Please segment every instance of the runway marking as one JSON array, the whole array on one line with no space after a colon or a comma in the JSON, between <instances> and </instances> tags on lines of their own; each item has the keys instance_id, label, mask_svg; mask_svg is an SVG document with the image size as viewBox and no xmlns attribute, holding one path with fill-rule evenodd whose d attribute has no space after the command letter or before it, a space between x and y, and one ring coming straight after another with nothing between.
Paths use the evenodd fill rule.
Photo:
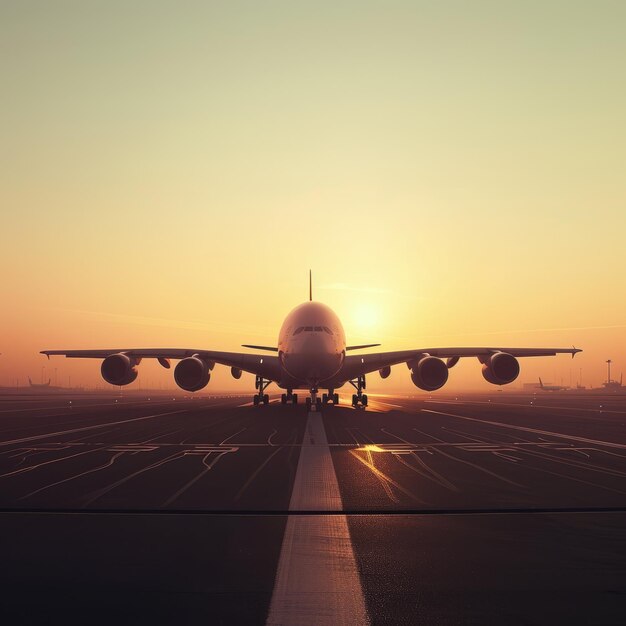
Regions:
<instances>
[{"instance_id":1,"label":"runway marking","mask_svg":"<svg viewBox=\"0 0 626 626\"><path fill-rule=\"evenodd\" d=\"M222 457L230 451L225 451L218 453L209 463L208 459L212 452L211 450L203 457L202 462L205 468L201 471L193 478L184 485L165 501L162 506L165 507L169 506L175 502L180 496L196 483L216 465Z\"/></svg>"},{"instance_id":2,"label":"runway marking","mask_svg":"<svg viewBox=\"0 0 626 626\"><path fill-rule=\"evenodd\" d=\"M273 458L276 454L282 451L284 449L281 447L277 447L257 468L249 477L244 484L240 489L235 496L235 501L238 501L243 494L250 485Z\"/></svg>"},{"instance_id":3,"label":"runway marking","mask_svg":"<svg viewBox=\"0 0 626 626\"><path fill-rule=\"evenodd\" d=\"M326 515L325 514L288 516L267 623L274 625L307 624L370 624L347 522L346 515ZM289 508L298 511L342 511L343 506L336 476L320 412L309 412Z\"/></svg>"},{"instance_id":4,"label":"runway marking","mask_svg":"<svg viewBox=\"0 0 626 626\"><path fill-rule=\"evenodd\" d=\"M20 501L26 499L41 492L51 488L71 481L109 467L115 463L115 461L123 454L122 450L110 458L107 463L69 477L43 486L20 497Z\"/></svg>"},{"instance_id":5,"label":"runway marking","mask_svg":"<svg viewBox=\"0 0 626 626\"><path fill-rule=\"evenodd\" d=\"M391 488L391 486L395 487L397 490L405 494L409 498L418 502L424 503L424 501L419 498L409 490L403 487L375 466L371 450L367 450L367 446L361 450L366 452L367 459L363 458L358 454L359 450L350 450L350 452L354 457L368 468L374 475L378 479L390 500L395 503L399 503L399 500Z\"/></svg>"},{"instance_id":6,"label":"runway marking","mask_svg":"<svg viewBox=\"0 0 626 626\"><path fill-rule=\"evenodd\" d=\"M226 442L240 434L246 430L247 430L247 427L244 427L235 433L229 436L223 440L220 444L220 445L224 445Z\"/></svg>"},{"instance_id":7,"label":"runway marking","mask_svg":"<svg viewBox=\"0 0 626 626\"><path fill-rule=\"evenodd\" d=\"M262 403L258 405L253 405L255 404L251 401L236 406L239 408L257 406L260 408L263 406L267 406ZM277 403L280 402L280 398L272 398L274 399L270 399L269 404Z\"/></svg>"},{"instance_id":8,"label":"runway marking","mask_svg":"<svg viewBox=\"0 0 626 626\"><path fill-rule=\"evenodd\" d=\"M488 424L521 431L567 439L593 445L598 445L622 449L626 449L626 444L598 440L555 432L497 422L439 411L428 409L421 409L422 411L437 414L443 415L465 420L476 422L483 424Z\"/></svg>"},{"instance_id":9,"label":"runway marking","mask_svg":"<svg viewBox=\"0 0 626 626\"><path fill-rule=\"evenodd\" d=\"M436 447L438 453L457 462L467 465L495 478L502 481L517 487L522 488L523 486L498 474L471 462L451 455ZM411 442L391 433L387 433L404 442L410 444ZM461 444L464 446L472 444Z\"/></svg>"},{"instance_id":10,"label":"runway marking","mask_svg":"<svg viewBox=\"0 0 626 626\"><path fill-rule=\"evenodd\" d=\"M4 446L13 444L22 443L43 439L54 436L72 434L72 433L98 429L110 426L124 424L181 413L188 411L188 409L182 409L163 413L151 414L151 415L109 422L66 430L42 434L5 441L0 441L0 446Z\"/></svg>"},{"instance_id":11,"label":"runway marking","mask_svg":"<svg viewBox=\"0 0 626 626\"><path fill-rule=\"evenodd\" d=\"M116 400L106 404L99 403L97 404L88 404L82 405L78 403L80 401L74 400L75 404L71 404L73 400L61 400L62 404L58 406L57 405L49 406L12 409L4 409L0 410L0 413L11 413L35 411L54 410L67 410L72 412L76 409L80 409L98 407L106 407L118 405L122 406L142 404L148 404L148 401L134 401L130 400L126 402L118 402ZM45 417L55 417L65 415L64 413ZM152 402L152 404L165 404L169 402Z\"/></svg>"},{"instance_id":12,"label":"runway marking","mask_svg":"<svg viewBox=\"0 0 626 626\"><path fill-rule=\"evenodd\" d=\"M576 411L623 414L626 413L626 410L613 410L605 409L601 406L598 408L584 408L576 406L568 406L546 405L534 404L534 397L527 403L510 403L495 401L466 401L460 402L441 400L424 400L424 403L468 405L472 404L477 405L485 405L501 407L519 407L527 409L528 407L561 410Z\"/></svg>"}]
</instances>

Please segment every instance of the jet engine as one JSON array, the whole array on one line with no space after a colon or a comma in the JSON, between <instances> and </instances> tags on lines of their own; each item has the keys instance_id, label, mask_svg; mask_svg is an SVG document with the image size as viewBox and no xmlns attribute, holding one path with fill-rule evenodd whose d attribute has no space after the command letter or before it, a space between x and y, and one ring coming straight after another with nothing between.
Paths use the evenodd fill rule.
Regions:
<instances>
[{"instance_id":1,"label":"jet engine","mask_svg":"<svg viewBox=\"0 0 626 626\"><path fill-rule=\"evenodd\" d=\"M130 357L123 353L118 353L109 356L104 359L101 365L101 374L104 380L110 384L118 386L131 384L136 379L138 374L136 365L138 365L140 360Z\"/></svg>"},{"instance_id":2,"label":"jet engine","mask_svg":"<svg viewBox=\"0 0 626 626\"><path fill-rule=\"evenodd\" d=\"M380 373L381 378L385 379L388 378L391 372L391 367L389 366L385 366L379 370L379 375Z\"/></svg>"},{"instance_id":3,"label":"jet engine","mask_svg":"<svg viewBox=\"0 0 626 626\"><path fill-rule=\"evenodd\" d=\"M418 360L407 363L411 371L411 378L413 383L419 388L426 391L433 391L442 387L446 382L448 378L448 368L444 362L438 358L427 355Z\"/></svg>"},{"instance_id":4,"label":"jet engine","mask_svg":"<svg viewBox=\"0 0 626 626\"><path fill-rule=\"evenodd\" d=\"M209 364L194 354L194 356L183 359L176 365L174 372L175 381L178 386L186 391L193 392L197 391L205 387L208 383L210 379L210 371Z\"/></svg>"},{"instance_id":5,"label":"jet engine","mask_svg":"<svg viewBox=\"0 0 626 626\"><path fill-rule=\"evenodd\" d=\"M483 364L482 371L483 377L489 382L493 384L500 385L511 383L518 377L520 370L519 362L515 357L510 354L502 352L497 352L484 359L480 359Z\"/></svg>"}]
</instances>

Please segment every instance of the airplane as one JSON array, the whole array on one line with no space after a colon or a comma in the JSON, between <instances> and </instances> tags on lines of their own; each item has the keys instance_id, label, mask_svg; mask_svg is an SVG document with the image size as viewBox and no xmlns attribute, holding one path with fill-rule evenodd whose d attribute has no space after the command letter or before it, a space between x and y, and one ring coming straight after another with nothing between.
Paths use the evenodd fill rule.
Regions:
<instances>
[{"instance_id":1,"label":"airplane","mask_svg":"<svg viewBox=\"0 0 626 626\"><path fill-rule=\"evenodd\" d=\"M539 378L540 388L545 391L555 391L566 390L570 388L568 386L550 385L544 385L540 377Z\"/></svg>"},{"instance_id":2,"label":"airplane","mask_svg":"<svg viewBox=\"0 0 626 626\"><path fill-rule=\"evenodd\" d=\"M352 407L367 407L366 375L377 371L383 380L389 376L393 365L406 364L415 387L431 392L441 388L448 381L448 372L461 358L474 357L482 364L482 375L491 384L502 385L512 383L520 373L518 357L549 356L564 353L574 355L582 350L575 348L512 348L490 347L424 348L408 350L351 355L352 351L375 347L381 344L346 345L346 336L339 317L325 304L313 300L311 271L309 273L309 300L294 308L286 317L279 332L277 346L242 345L242 347L274 353L269 355L219 351L191 348L127 348L80 350L44 350L40 352L48 357L58 355L70 358L85 358L102 359L101 374L106 382L117 386L130 384L137 378L139 365L144 358L155 358L165 369L170 369L172 359L179 361L174 369L174 380L179 387L189 392L196 392L207 386L216 363L231 368L232 377L239 380L243 371L255 374L255 394L252 401L255 406L269 403L268 386L273 383L285 391L280 398L282 403L298 404L297 390L307 390L306 405L309 410L320 410L323 404L339 404L339 397L336 391L346 384L353 385ZM328 390L319 397L319 389Z\"/></svg>"}]
</instances>

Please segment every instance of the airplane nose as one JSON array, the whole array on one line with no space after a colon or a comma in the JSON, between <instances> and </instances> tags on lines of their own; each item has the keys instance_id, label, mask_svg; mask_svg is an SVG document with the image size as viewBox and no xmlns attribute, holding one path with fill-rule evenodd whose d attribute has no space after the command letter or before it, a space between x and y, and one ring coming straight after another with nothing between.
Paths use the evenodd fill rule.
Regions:
<instances>
[{"instance_id":1,"label":"airplane nose","mask_svg":"<svg viewBox=\"0 0 626 626\"><path fill-rule=\"evenodd\" d=\"M306 339L302 345L302 352L304 353L317 354L325 352L325 346L324 342L322 338L317 336L311 336Z\"/></svg>"},{"instance_id":2,"label":"airplane nose","mask_svg":"<svg viewBox=\"0 0 626 626\"><path fill-rule=\"evenodd\" d=\"M296 352L282 353L281 356L283 366L288 373L295 378L309 384L314 384L332 377L338 372L341 367L343 359L343 353L328 353L325 349L323 342L313 341L308 341L303 343L300 351Z\"/></svg>"}]
</instances>

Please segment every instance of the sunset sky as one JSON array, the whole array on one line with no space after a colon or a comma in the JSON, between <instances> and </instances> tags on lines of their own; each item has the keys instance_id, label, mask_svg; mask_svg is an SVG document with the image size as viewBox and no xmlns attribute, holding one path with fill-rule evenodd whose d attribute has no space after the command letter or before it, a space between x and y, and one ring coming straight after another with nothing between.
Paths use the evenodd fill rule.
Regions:
<instances>
[{"instance_id":1,"label":"sunset sky","mask_svg":"<svg viewBox=\"0 0 626 626\"><path fill-rule=\"evenodd\" d=\"M336 2L112 2L0 2L2 102L0 120L0 275L2 280L0 386L48 376L85 385L101 384L98 361L45 360L37 351L56 348L175 347L238 350L241 343L274 344L281 322L290 309L308 297L308 269L313 269L315 298L332 306L343 320L349 343L380 342L385 349L483 345L582 347L581 356L523 360L520 381L576 382L582 367L584 384L599 385L606 375L604 360L613 358L617 377L626 365L626 3L616 1ZM474 358L453 369L446 390L488 387ZM385 382L372 375L370 389L415 391L405 366L397 366ZM253 394L252 377L236 381L219 365L208 389L229 389ZM172 374L149 362L140 369L140 384L173 386Z\"/></svg>"}]
</instances>

